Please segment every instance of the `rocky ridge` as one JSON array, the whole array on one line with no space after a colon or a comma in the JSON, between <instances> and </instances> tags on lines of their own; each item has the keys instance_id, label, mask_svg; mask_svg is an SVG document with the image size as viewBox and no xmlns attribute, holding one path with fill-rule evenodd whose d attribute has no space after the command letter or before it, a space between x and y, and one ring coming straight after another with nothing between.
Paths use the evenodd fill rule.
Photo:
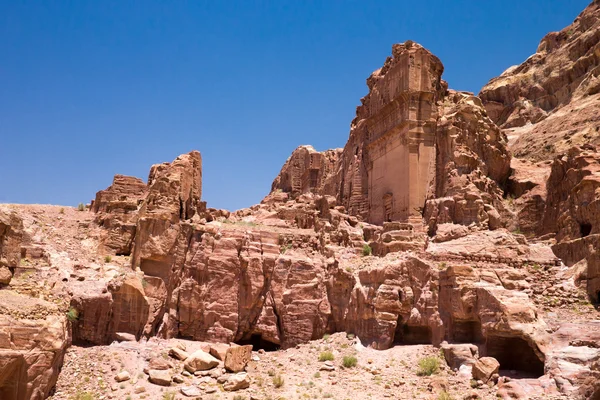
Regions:
<instances>
[{"instance_id":1,"label":"rocky ridge","mask_svg":"<svg viewBox=\"0 0 600 400\"><path fill-rule=\"evenodd\" d=\"M147 183L138 178L116 175L110 187L98 193L88 208L0 205L0 394L1 399L157 398L164 396L229 398L229 391L256 399L309 396L346 398L348 393L372 386L370 398L446 398L600 398L600 359L597 304L600 287L600 258L598 254L599 154L591 140L550 160L517 150L516 131L566 117L565 109L593 99L597 2L593 2L566 32L546 37L536 56L489 83L480 96L450 90L442 79L443 63L421 45L410 41L392 46L392 56L366 80L369 92L360 102L345 148L320 152L307 145L296 148L273 183L272 190L259 205L233 212L209 208L202 200L202 158L197 150L151 167ZM569 58L574 64L547 77L544 69Z\"/></svg>"}]
</instances>

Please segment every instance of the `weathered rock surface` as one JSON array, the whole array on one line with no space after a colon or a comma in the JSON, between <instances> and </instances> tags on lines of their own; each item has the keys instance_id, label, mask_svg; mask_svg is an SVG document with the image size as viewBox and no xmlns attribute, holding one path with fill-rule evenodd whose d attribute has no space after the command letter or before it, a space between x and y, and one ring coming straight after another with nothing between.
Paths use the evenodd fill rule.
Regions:
<instances>
[{"instance_id":1,"label":"weathered rock surface","mask_svg":"<svg viewBox=\"0 0 600 400\"><path fill-rule=\"evenodd\" d=\"M184 366L187 371L191 373L198 371L203 371L211 369L219 365L219 361L208 353L201 350L198 350L190 355L184 362Z\"/></svg>"},{"instance_id":2,"label":"weathered rock surface","mask_svg":"<svg viewBox=\"0 0 600 400\"><path fill-rule=\"evenodd\" d=\"M272 192L282 191L281 192L289 193L293 198L306 192L323 193L333 192L333 187L325 187L331 177L337 171L337 165L342 149L328 150L324 152L318 152L311 146L301 146L294 150L291 156L285 163L281 171L272 184Z\"/></svg>"},{"instance_id":3,"label":"weathered rock surface","mask_svg":"<svg viewBox=\"0 0 600 400\"><path fill-rule=\"evenodd\" d=\"M4 400L42 400L47 398L56 383L68 342L68 331L66 317L60 313L54 305L43 301L25 296L6 290L0 290L0 398Z\"/></svg>"},{"instance_id":4,"label":"weathered rock surface","mask_svg":"<svg viewBox=\"0 0 600 400\"><path fill-rule=\"evenodd\" d=\"M250 360L252 355L252 345L246 345L242 346L233 346L228 348L225 356L224 363L225 369L230 372L234 372L235 373L244 371L246 366Z\"/></svg>"},{"instance_id":5,"label":"weathered rock surface","mask_svg":"<svg viewBox=\"0 0 600 400\"><path fill-rule=\"evenodd\" d=\"M9 284L11 280L14 269L20 265L21 253L21 248L23 233L23 224L20 218L13 212L5 212L0 209L0 286Z\"/></svg>"},{"instance_id":6,"label":"weathered rock surface","mask_svg":"<svg viewBox=\"0 0 600 400\"><path fill-rule=\"evenodd\" d=\"M500 364L495 358L491 357L482 357L475 362L472 369L473 379L482 381L486 383L491 379L494 374L498 374L500 366Z\"/></svg>"}]
</instances>

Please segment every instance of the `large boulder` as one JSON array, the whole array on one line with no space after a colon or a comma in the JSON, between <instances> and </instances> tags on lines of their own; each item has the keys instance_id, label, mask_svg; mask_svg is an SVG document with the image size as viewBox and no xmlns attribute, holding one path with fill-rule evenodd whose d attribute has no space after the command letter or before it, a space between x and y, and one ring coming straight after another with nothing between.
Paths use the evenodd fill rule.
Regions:
<instances>
[{"instance_id":1,"label":"large boulder","mask_svg":"<svg viewBox=\"0 0 600 400\"><path fill-rule=\"evenodd\" d=\"M473 366L472 373L473 379L482 381L485 383L492 379L492 376L499 373L500 364L495 358L491 357L483 357L478 359Z\"/></svg>"},{"instance_id":2,"label":"large boulder","mask_svg":"<svg viewBox=\"0 0 600 400\"><path fill-rule=\"evenodd\" d=\"M188 372L193 373L199 371L209 370L218 366L219 364L219 360L215 358L208 353L201 350L197 350L188 357L187 358L184 363L184 367Z\"/></svg>"},{"instance_id":3,"label":"large boulder","mask_svg":"<svg viewBox=\"0 0 600 400\"><path fill-rule=\"evenodd\" d=\"M227 371L236 373L244 371L247 364L250 360L252 355L252 345L246 345L242 346L232 346L228 348L225 356L224 365Z\"/></svg>"}]
</instances>

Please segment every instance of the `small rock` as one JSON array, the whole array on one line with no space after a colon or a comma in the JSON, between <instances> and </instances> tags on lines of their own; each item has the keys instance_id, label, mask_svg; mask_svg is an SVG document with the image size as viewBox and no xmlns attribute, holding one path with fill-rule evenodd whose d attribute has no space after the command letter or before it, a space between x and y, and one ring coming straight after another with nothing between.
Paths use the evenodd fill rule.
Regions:
<instances>
[{"instance_id":1,"label":"small rock","mask_svg":"<svg viewBox=\"0 0 600 400\"><path fill-rule=\"evenodd\" d=\"M182 394L188 397L197 397L201 395L202 393L198 387L194 386L185 386L180 389L180 390Z\"/></svg>"},{"instance_id":2,"label":"small rock","mask_svg":"<svg viewBox=\"0 0 600 400\"><path fill-rule=\"evenodd\" d=\"M142 393L146 391L146 388L143 386L135 386L134 389L134 393L137 394Z\"/></svg>"},{"instance_id":3,"label":"small rock","mask_svg":"<svg viewBox=\"0 0 600 400\"><path fill-rule=\"evenodd\" d=\"M135 342L137 341L136 336L130 333L121 332L117 332L116 334L115 332L115 340L119 341L120 342L126 341L127 342Z\"/></svg>"},{"instance_id":4,"label":"small rock","mask_svg":"<svg viewBox=\"0 0 600 400\"><path fill-rule=\"evenodd\" d=\"M122 382L126 381L130 379L130 375L128 371L121 371L120 373L116 375L114 379L118 382Z\"/></svg>"},{"instance_id":5,"label":"small rock","mask_svg":"<svg viewBox=\"0 0 600 400\"><path fill-rule=\"evenodd\" d=\"M172 379L174 381L172 382L178 383L182 383L184 382L184 378L180 375L174 375Z\"/></svg>"},{"instance_id":6,"label":"small rock","mask_svg":"<svg viewBox=\"0 0 600 400\"><path fill-rule=\"evenodd\" d=\"M171 374L166 370L149 370L149 381L154 384L164 386L170 386L171 382Z\"/></svg>"},{"instance_id":7,"label":"small rock","mask_svg":"<svg viewBox=\"0 0 600 400\"><path fill-rule=\"evenodd\" d=\"M184 361L189 357L189 354L185 352L185 351L178 347L171 347L169 350L169 355L179 360Z\"/></svg>"},{"instance_id":8,"label":"small rock","mask_svg":"<svg viewBox=\"0 0 600 400\"><path fill-rule=\"evenodd\" d=\"M227 391L236 391L242 389L248 388L250 385L250 381L248 377L247 373L243 372L242 373L238 373L230 376L227 380L223 385L223 389Z\"/></svg>"}]
</instances>

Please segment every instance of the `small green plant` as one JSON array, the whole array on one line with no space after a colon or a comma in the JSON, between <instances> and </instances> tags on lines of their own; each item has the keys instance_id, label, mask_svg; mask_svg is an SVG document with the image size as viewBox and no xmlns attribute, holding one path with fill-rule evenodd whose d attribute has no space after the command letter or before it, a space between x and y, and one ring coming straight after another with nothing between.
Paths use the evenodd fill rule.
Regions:
<instances>
[{"instance_id":1,"label":"small green plant","mask_svg":"<svg viewBox=\"0 0 600 400\"><path fill-rule=\"evenodd\" d=\"M126 398L126 400L132 400L131 396L129 394ZM121 388L122 389L125 387Z\"/></svg>"},{"instance_id":2,"label":"small green plant","mask_svg":"<svg viewBox=\"0 0 600 400\"><path fill-rule=\"evenodd\" d=\"M274 376L272 380L273 383L276 388L279 388L283 386L285 382L284 378L280 375L278 374L279 375Z\"/></svg>"},{"instance_id":3,"label":"small green plant","mask_svg":"<svg viewBox=\"0 0 600 400\"><path fill-rule=\"evenodd\" d=\"M445 262L443 262L439 264L439 270L445 270L447 266L447 263Z\"/></svg>"},{"instance_id":4,"label":"small green plant","mask_svg":"<svg viewBox=\"0 0 600 400\"><path fill-rule=\"evenodd\" d=\"M370 256L372 253L372 248L368 244L364 244L362 252L363 256Z\"/></svg>"},{"instance_id":5,"label":"small green plant","mask_svg":"<svg viewBox=\"0 0 600 400\"><path fill-rule=\"evenodd\" d=\"M288 244L280 246L280 252L281 254L285 254L288 250L292 249L292 243L288 243Z\"/></svg>"},{"instance_id":6,"label":"small green plant","mask_svg":"<svg viewBox=\"0 0 600 400\"><path fill-rule=\"evenodd\" d=\"M334 356L332 352L330 351L325 351L319 354L319 361L321 362L328 361L332 361L334 360Z\"/></svg>"},{"instance_id":7,"label":"small green plant","mask_svg":"<svg viewBox=\"0 0 600 400\"><path fill-rule=\"evenodd\" d=\"M318 371L312 376L315 378L320 378L320 376L321 376L319 371Z\"/></svg>"},{"instance_id":8,"label":"small green plant","mask_svg":"<svg viewBox=\"0 0 600 400\"><path fill-rule=\"evenodd\" d=\"M438 400L451 400L453 399L451 395L447 392L445 391L441 391L438 396Z\"/></svg>"},{"instance_id":9,"label":"small green plant","mask_svg":"<svg viewBox=\"0 0 600 400\"><path fill-rule=\"evenodd\" d=\"M420 359L418 363L418 368L417 375L422 376L430 376L439 372L440 362L439 357L430 356Z\"/></svg>"},{"instance_id":10,"label":"small green plant","mask_svg":"<svg viewBox=\"0 0 600 400\"><path fill-rule=\"evenodd\" d=\"M270 377L274 377L276 374L276 373L273 369L269 369L271 370L268 370L268 374Z\"/></svg>"},{"instance_id":11,"label":"small green plant","mask_svg":"<svg viewBox=\"0 0 600 400\"><path fill-rule=\"evenodd\" d=\"M79 212L80 211L85 211L85 207L86 208L84 204L83 203L79 203L77 208Z\"/></svg>"},{"instance_id":12,"label":"small green plant","mask_svg":"<svg viewBox=\"0 0 600 400\"><path fill-rule=\"evenodd\" d=\"M162 398L164 400L175 400L175 398L176 394L173 392L164 392Z\"/></svg>"},{"instance_id":13,"label":"small green plant","mask_svg":"<svg viewBox=\"0 0 600 400\"><path fill-rule=\"evenodd\" d=\"M141 281L142 287L145 289L148 285L148 283L143 277Z\"/></svg>"},{"instance_id":14,"label":"small green plant","mask_svg":"<svg viewBox=\"0 0 600 400\"><path fill-rule=\"evenodd\" d=\"M94 396L91 394L87 392L78 392L74 395L76 396L71 397L72 400L95 400Z\"/></svg>"},{"instance_id":15,"label":"small green plant","mask_svg":"<svg viewBox=\"0 0 600 400\"><path fill-rule=\"evenodd\" d=\"M323 340L328 340L330 338L330 334L327 334L327 333L323 335Z\"/></svg>"},{"instance_id":16,"label":"small green plant","mask_svg":"<svg viewBox=\"0 0 600 400\"><path fill-rule=\"evenodd\" d=\"M70 307L66 314L68 320L72 322L74 322L78 320L79 316L78 310L73 307Z\"/></svg>"},{"instance_id":17,"label":"small green plant","mask_svg":"<svg viewBox=\"0 0 600 400\"><path fill-rule=\"evenodd\" d=\"M233 398L233 400L246 400L246 397L242 395L235 395Z\"/></svg>"},{"instance_id":18,"label":"small green plant","mask_svg":"<svg viewBox=\"0 0 600 400\"><path fill-rule=\"evenodd\" d=\"M344 356L342 365L346 368L352 368L356 366L358 361L356 357L354 356Z\"/></svg>"},{"instance_id":19,"label":"small green plant","mask_svg":"<svg viewBox=\"0 0 600 400\"><path fill-rule=\"evenodd\" d=\"M60 214L64 214L65 212L64 208L60 208L59 212Z\"/></svg>"},{"instance_id":20,"label":"small green plant","mask_svg":"<svg viewBox=\"0 0 600 400\"><path fill-rule=\"evenodd\" d=\"M106 255L104 258L105 263L110 263L112 261L112 257L110 255Z\"/></svg>"},{"instance_id":21,"label":"small green plant","mask_svg":"<svg viewBox=\"0 0 600 400\"><path fill-rule=\"evenodd\" d=\"M478 382L476 381L478 380L472 379L471 378L470 383L471 388L478 388L479 386Z\"/></svg>"}]
</instances>

